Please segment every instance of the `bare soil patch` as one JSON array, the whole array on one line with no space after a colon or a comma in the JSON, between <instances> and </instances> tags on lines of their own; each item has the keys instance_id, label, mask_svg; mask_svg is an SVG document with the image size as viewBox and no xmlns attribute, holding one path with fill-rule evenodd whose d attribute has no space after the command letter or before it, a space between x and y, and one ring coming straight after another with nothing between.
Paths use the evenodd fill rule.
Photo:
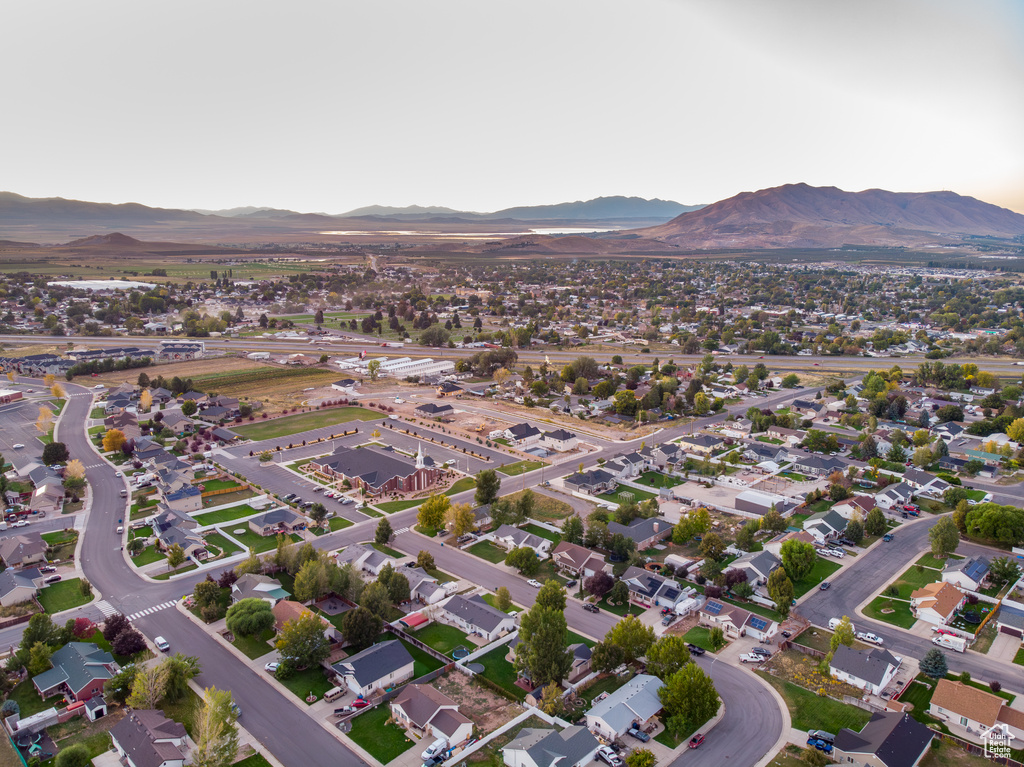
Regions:
<instances>
[{"instance_id":1,"label":"bare soil patch","mask_svg":"<svg viewBox=\"0 0 1024 767\"><path fill-rule=\"evenodd\" d=\"M460 672L452 672L436 680L434 684L437 689L460 704L459 710L474 721L479 733L486 734L495 730L511 720L521 712L521 708L516 704L477 684L470 678Z\"/></svg>"}]
</instances>

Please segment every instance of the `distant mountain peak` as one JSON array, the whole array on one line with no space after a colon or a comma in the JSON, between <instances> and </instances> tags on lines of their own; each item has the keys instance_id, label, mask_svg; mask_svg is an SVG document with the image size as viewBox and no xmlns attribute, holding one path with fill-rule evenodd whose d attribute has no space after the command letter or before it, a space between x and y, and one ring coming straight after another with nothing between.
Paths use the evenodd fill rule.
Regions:
<instances>
[{"instance_id":1,"label":"distant mountain peak","mask_svg":"<svg viewBox=\"0 0 1024 767\"><path fill-rule=\"evenodd\" d=\"M97 245L112 246L140 246L144 242L118 232L101 235L94 235L72 241L66 244L70 247L93 246Z\"/></svg>"}]
</instances>

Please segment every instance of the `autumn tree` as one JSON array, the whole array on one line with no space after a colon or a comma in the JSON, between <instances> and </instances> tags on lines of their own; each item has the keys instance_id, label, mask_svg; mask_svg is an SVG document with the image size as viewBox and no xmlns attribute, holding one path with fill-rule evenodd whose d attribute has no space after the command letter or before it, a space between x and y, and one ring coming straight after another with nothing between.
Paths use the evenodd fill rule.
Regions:
<instances>
[{"instance_id":1,"label":"autumn tree","mask_svg":"<svg viewBox=\"0 0 1024 767\"><path fill-rule=\"evenodd\" d=\"M238 733L236 723L237 715L234 707L231 693L211 687L206 689L201 702L194 713L192 738L196 745L191 754L191 760L194 767L228 767L234 762L238 749Z\"/></svg>"},{"instance_id":2,"label":"autumn tree","mask_svg":"<svg viewBox=\"0 0 1024 767\"><path fill-rule=\"evenodd\" d=\"M148 413L152 407L153 401L152 395L148 389L143 389L140 395L139 403L139 407L142 412Z\"/></svg>"},{"instance_id":3,"label":"autumn tree","mask_svg":"<svg viewBox=\"0 0 1024 767\"><path fill-rule=\"evenodd\" d=\"M445 513L445 522L447 527L453 535L457 538L473 530L476 526L475 518L470 504L466 503L457 503L450 506Z\"/></svg>"},{"instance_id":4,"label":"autumn tree","mask_svg":"<svg viewBox=\"0 0 1024 767\"><path fill-rule=\"evenodd\" d=\"M435 530L441 529L444 523L445 515L450 505L450 499L444 495L433 495L420 505L417 517L418 523L423 528Z\"/></svg>"},{"instance_id":5,"label":"autumn tree","mask_svg":"<svg viewBox=\"0 0 1024 767\"><path fill-rule=\"evenodd\" d=\"M48 406L40 406L36 423L36 427L40 434L48 434L53 424L54 418L53 412Z\"/></svg>"},{"instance_id":6,"label":"autumn tree","mask_svg":"<svg viewBox=\"0 0 1024 767\"><path fill-rule=\"evenodd\" d=\"M168 566L168 570L174 570L184 563L186 556L184 550L180 544L175 543L168 547L166 554Z\"/></svg>"},{"instance_id":7,"label":"autumn tree","mask_svg":"<svg viewBox=\"0 0 1024 767\"><path fill-rule=\"evenodd\" d=\"M165 694L169 668L163 664L152 666L143 666L136 675L133 681L130 695L127 700L127 705L136 709L154 709Z\"/></svg>"},{"instance_id":8,"label":"autumn tree","mask_svg":"<svg viewBox=\"0 0 1024 767\"><path fill-rule=\"evenodd\" d=\"M104 434L102 441L102 447L105 452L113 452L120 451L126 441L126 437L121 430L112 428L107 430Z\"/></svg>"}]
</instances>

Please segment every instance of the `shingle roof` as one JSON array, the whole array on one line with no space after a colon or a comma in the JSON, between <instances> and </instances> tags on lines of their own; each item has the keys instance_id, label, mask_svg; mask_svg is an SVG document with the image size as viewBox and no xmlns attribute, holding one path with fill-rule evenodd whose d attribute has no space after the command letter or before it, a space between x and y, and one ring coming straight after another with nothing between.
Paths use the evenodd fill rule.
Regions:
<instances>
[{"instance_id":1,"label":"shingle roof","mask_svg":"<svg viewBox=\"0 0 1024 767\"><path fill-rule=\"evenodd\" d=\"M931 699L931 704L990 727L994 726L1004 702L1000 697L957 681L946 679L939 679Z\"/></svg>"},{"instance_id":2,"label":"shingle roof","mask_svg":"<svg viewBox=\"0 0 1024 767\"><path fill-rule=\"evenodd\" d=\"M115 662L111 654L101 649L94 643L70 642L50 656L54 667L32 679L39 690L47 690L63 682L76 693L86 687L95 680L105 680L114 676L105 666Z\"/></svg>"},{"instance_id":3,"label":"shingle roof","mask_svg":"<svg viewBox=\"0 0 1024 767\"><path fill-rule=\"evenodd\" d=\"M835 748L846 753L875 753L880 761L888 767L908 767L918 763L922 755L929 747L934 735L929 728L913 719L908 713L886 712L875 712L859 734L847 728L840 730L836 737Z\"/></svg>"},{"instance_id":4,"label":"shingle roof","mask_svg":"<svg viewBox=\"0 0 1024 767\"><path fill-rule=\"evenodd\" d=\"M864 652L853 649L841 643L834 653L831 663L831 667L878 686L883 682L889 666L897 667L900 662L886 650L877 648Z\"/></svg>"},{"instance_id":5,"label":"shingle roof","mask_svg":"<svg viewBox=\"0 0 1024 767\"><path fill-rule=\"evenodd\" d=\"M625 732L633 720L645 721L656 714L662 707L658 692L664 683L656 677L645 674L639 674L602 701L598 702L586 714L601 719L617 732Z\"/></svg>"},{"instance_id":6,"label":"shingle roof","mask_svg":"<svg viewBox=\"0 0 1024 767\"><path fill-rule=\"evenodd\" d=\"M967 577L976 583L980 583L985 577L989 570L989 562L984 556L979 557L952 561L943 569L943 573L952 572L961 572Z\"/></svg>"},{"instance_id":7,"label":"shingle roof","mask_svg":"<svg viewBox=\"0 0 1024 767\"><path fill-rule=\"evenodd\" d=\"M372 488L378 488L395 477L404 478L414 474L417 470L414 461L391 450L368 446L357 449L341 446L330 457L316 461L321 465L329 467L335 472L349 478L358 478Z\"/></svg>"},{"instance_id":8,"label":"shingle roof","mask_svg":"<svg viewBox=\"0 0 1024 767\"><path fill-rule=\"evenodd\" d=\"M948 617L956 608L964 597L963 593L952 584L944 582L936 582L911 592L911 600L918 600L918 609L931 608L944 617Z\"/></svg>"},{"instance_id":9,"label":"shingle roof","mask_svg":"<svg viewBox=\"0 0 1024 767\"><path fill-rule=\"evenodd\" d=\"M608 523L608 530L611 535L620 533L638 543L645 541L656 535L664 536L672 532L672 527L656 518L635 518L628 526L615 522Z\"/></svg>"},{"instance_id":10,"label":"shingle roof","mask_svg":"<svg viewBox=\"0 0 1024 767\"><path fill-rule=\"evenodd\" d=\"M507 614L491 606L478 596L467 598L461 595L454 595L445 605L445 610L450 613L459 617L471 625L482 629L488 633L492 632L500 626L502 622L510 620Z\"/></svg>"},{"instance_id":11,"label":"shingle roof","mask_svg":"<svg viewBox=\"0 0 1024 767\"><path fill-rule=\"evenodd\" d=\"M361 652L335 663L332 667L340 674L353 677L359 687L365 687L413 662L411 655L399 640L388 640L374 645Z\"/></svg>"},{"instance_id":12,"label":"shingle roof","mask_svg":"<svg viewBox=\"0 0 1024 767\"><path fill-rule=\"evenodd\" d=\"M413 723L423 730L437 712L444 706L457 706L456 702L428 684L409 684L402 688L394 700L394 705L400 705Z\"/></svg>"},{"instance_id":13,"label":"shingle roof","mask_svg":"<svg viewBox=\"0 0 1024 767\"><path fill-rule=\"evenodd\" d=\"M501 749L526 751L536 767L554 767L558 765L566 766L575 764L594 752L599 746L597 739L584 727L575 725L566 728L560 732L554 729L536 728L522 729L516 739Z\"/></svg>"},{"instance_id":14,"label":"shingle roof","mask_svg":"<svg viewBox=\"0 0 1024 767\"><path fill-rule=\"evenodd\" d=\"M125 752L135 767L159 767L165 762L184 758L184 754L177 745L167 742L154 742L154 736L164 739L184 737L184 727L176 722L167 721L181 729L180 735L175 734L177 729L167 727L153 720L149 719L157 728L156 732L151 731L146 725L141 714L157 714L162 719L166 719L160 711L142 710L133 712L119 721L110 731L112 736Z\"/></svg>"}]
</instances>

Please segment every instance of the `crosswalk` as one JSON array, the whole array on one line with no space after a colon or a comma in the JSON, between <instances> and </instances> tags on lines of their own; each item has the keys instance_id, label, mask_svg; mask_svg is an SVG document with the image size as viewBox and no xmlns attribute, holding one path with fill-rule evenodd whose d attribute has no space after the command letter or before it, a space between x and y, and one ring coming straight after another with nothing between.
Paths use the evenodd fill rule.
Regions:
<instances>
[{"instance_id":1,"label":"crosswalk","mask_svg":"<svg viewBox=\"0 0 1024 767\"><path fill-rule=\"evenodd\" d=\"M127 616L130 621L133 621L144 616L166 609L175 605L176 600L172 600L167 602L154 606Z\"/></svg>"},{"instance_id":2,"label":"crosswalk","mask_svg":"<svg viewBox=\"0 0 1024 767\"><path fill-rule=\"evenodd\" d=\"M119 612L118 610L105 600L101 600L95 605L105 617L109 617Z\"/></svg>"},{"instance_id":3,"label":"crosswalk","mask_svg":"<svg viewBox=\"0 0 1024 767\"><path fill-rule=\"evenodd\" d=\"M394 536L395 535L399 535L410 531L410 527L406 526L406 527L399 528L393 531Z\"/></svg>"}]
</instances>

